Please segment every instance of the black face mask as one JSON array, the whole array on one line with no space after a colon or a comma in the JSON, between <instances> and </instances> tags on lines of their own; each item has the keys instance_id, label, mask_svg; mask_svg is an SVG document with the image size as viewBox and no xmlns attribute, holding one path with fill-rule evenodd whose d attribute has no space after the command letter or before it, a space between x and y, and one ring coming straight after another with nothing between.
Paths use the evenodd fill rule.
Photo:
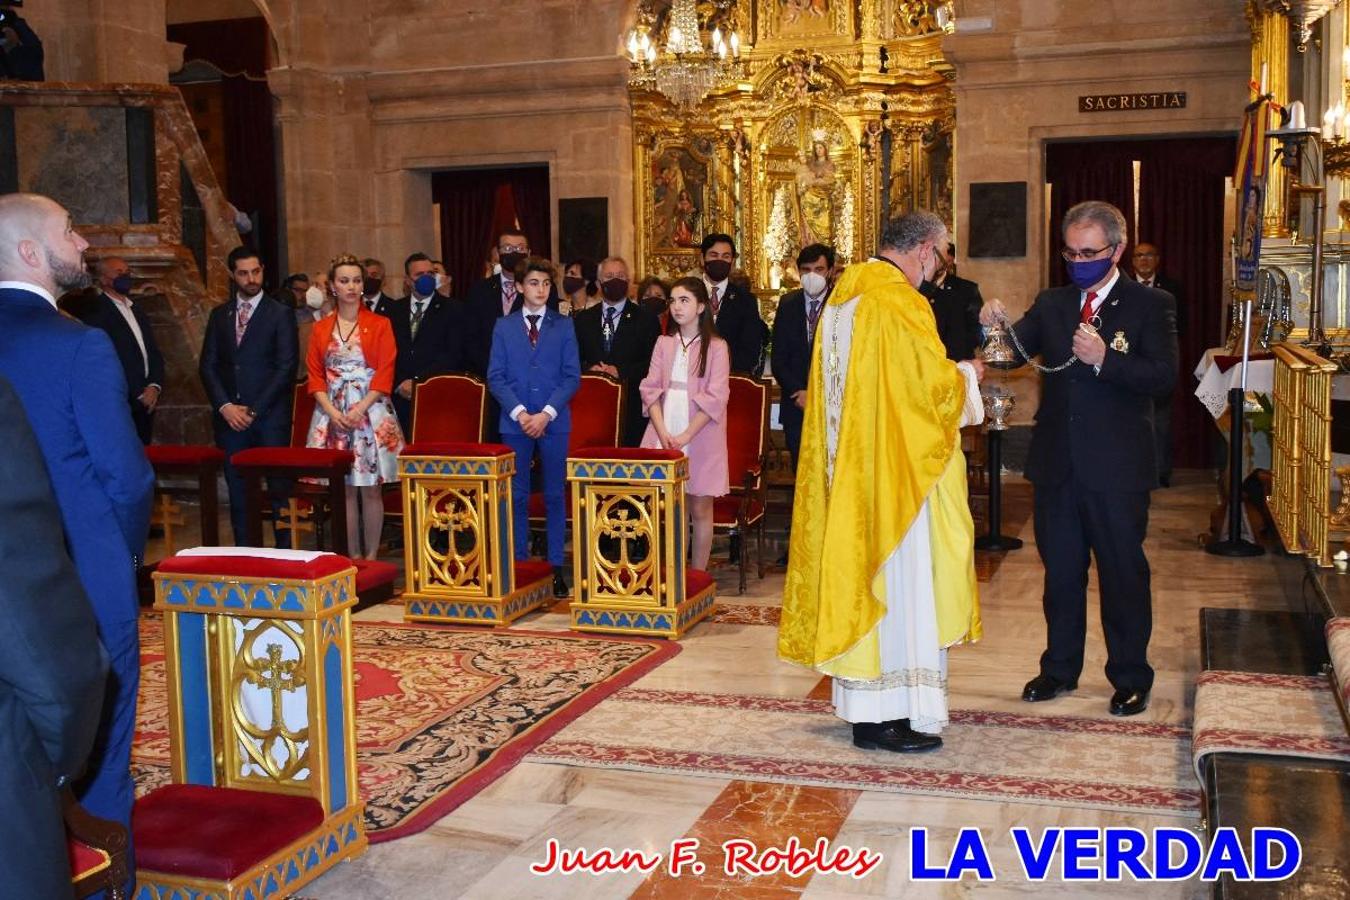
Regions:
<instances>
[{"instance_id":1,"label":"black face mask","mask_svg":"<svg viewBox=\"0 0 1350 900\"><path fill-rule=\"evenodd\" d=\"M505 253L499 255L500 264L503 272L509 274L513 279L516 266L527 258L527 254L515 252Z\"/></svg>"},{"instance_id":2,"label":"black face mask","mask_svg":"<svg viewBox=\"0 0 1350 900\"><path fill-rule=\"evenodd\" d=\"M732 268L732 263L725 260L707 260L704 265L705 271L709 279L716 283L726 280L730 275Z\"/></svg>"},{"instance_id":3,"label":"black face mask","mask_svg":"<svg viewBox=\"0 0 1350 900\"><path fill-rule=\"evenodd\" d=\"M630 282L626 279L611 279L601 283L600 287L604 298L612 303L616 303L621 300L627 298Z\"/></svg>"},{"instance_id":4,"label":"black face mask","mask_svg":"<svg viewBox=\"0 0 1350 900\"><path fill-rule=\"evenodd\" d=\"M363 291L364 295L369 296L379 293L382 287L382 280L367 277L363 279Z\"/></svg>"},{"instance_id":5,"label":"black face mask","mask_svg":"<svg viewBox=\"0 0 1350 900\"><path fill-rule=\"evenodd\" d=\"M575 276L564 276L563 282L564 292L569 296L581 290L586 284L585 279Z\"/></svg>"}]
</instances>

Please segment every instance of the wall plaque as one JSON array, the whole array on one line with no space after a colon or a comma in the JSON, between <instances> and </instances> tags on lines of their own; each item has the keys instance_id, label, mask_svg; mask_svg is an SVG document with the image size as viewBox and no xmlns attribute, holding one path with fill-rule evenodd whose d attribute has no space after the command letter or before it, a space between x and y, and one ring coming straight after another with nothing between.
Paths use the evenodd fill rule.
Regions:
<instances>
[{"instance_id":1,"label":"wall plaque","mask_svg":"<svg viewBox=\"0 0 1350 900\"><path fill-rule=\"evenodd\" d=\"M1134 110L1181 109L1186 107L1187 94L1183 91L1170 91L1166 92L1097 94L1078 97L1078 112L1129 111Z\"/></svg>"}]
</instances>

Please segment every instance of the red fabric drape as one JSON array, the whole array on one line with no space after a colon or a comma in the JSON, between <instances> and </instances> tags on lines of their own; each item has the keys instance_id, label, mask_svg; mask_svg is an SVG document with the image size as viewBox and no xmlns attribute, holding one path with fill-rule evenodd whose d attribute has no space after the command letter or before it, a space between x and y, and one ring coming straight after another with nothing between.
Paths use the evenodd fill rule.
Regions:
<instances>
[{"instance_id":1,"label":"red fabric drape","mask_svg":"<svg viewBox=\"0 0 1350 900\"><path fill-rule=\"evenodd\" d=\"M1046 152L1047 181L1052 185L1049 245L1051 285L1068 283L1061 257L1060 225L1064 212L1075 203L1093 198L1117 204L1134 230L1133 162L1140 161L1138 234L1131 234L1121 265L1128 273L1133 245L1142 241L1158 246L1162 256L1161 273L1181 283L1183 308L1179 316L1183 329L1179 336L1180 364L1173 408L1174 465L1178 467L1211 467L1214 434L1212 422L1193 394L1195 384L1191 374L1205 349L1219 340L1223 305L1222 262L1224 254L1223 216L1224 178L1232 172L1236 149L1233 137L1084 142L1047 145Z\"/></svg>"},{"instance_id":2,"label":"red fabric drape","mask_svg":"<svg viewBox=\"0 0 1350 900\"><path fill-rule=\"evenodd\" d=\"M545 256L551 252L551 202L548 166L528 166L511 168L458 170L435 173L432 180L433 201L440 206L442 259L453 279L453 291L461 297L483 274L483 265L497 234L518 222L534 253Z\"/></svg>"},{"instance_id":3,"label":"red fabric drape","mask_svg":"<svg viewBox=\"0 0 1350 900\"><path fill-rule=\"evenodd\" d=\"M261 16L168 25L166 31L167 40L187 45L184 54L185 62L196 60L209 61L225 74L248 74L255 77L264 77L268 66L270 35L266 21Z\"/></svg>"},{"instance_id":4,"label":"red fabric drape","mask_svg":"<svg viewBox=\"0 0 1350 900\"><path fill-rule=\"evenodd\" d=\"M1181 365L1173 405L1174 455L1177 466L1197 467L1213 465L1214 430L1211 417L1193 396L1195 381L1191 375L1206 349L1217 344L1222 337L1224 232L1223 217L1225 179L1234 169L1236 148L1233 138L1211 138L1182 141L1156 141L1155 153L1142 160L1138 241L1157 245L1162 256L1160 271L1182 285L1179 340Z\"/></svg>"}]
</instances>

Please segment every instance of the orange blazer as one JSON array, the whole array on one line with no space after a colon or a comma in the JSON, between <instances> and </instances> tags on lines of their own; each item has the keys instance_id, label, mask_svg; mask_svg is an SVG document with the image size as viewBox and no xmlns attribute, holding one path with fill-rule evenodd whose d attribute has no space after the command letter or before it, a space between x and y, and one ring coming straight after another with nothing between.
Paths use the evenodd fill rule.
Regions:
<instances>
[{"instance_id":1,"label":"orange blazer","mask_svg":"<svg viewBox=\"0 0 1350 900\"><path fill-rule=\"evenodd\" d=\"M375 371L371 385L372 390L388 395L393 392L397 348L390 319L370 311L363 306L358 312L357 327L360 331L361 347L368 367ZM328 389L324 360L338 317L335 312L316 322L311 332L307 352L308 394L327 393Z\"/></svg>"}]
</instances>

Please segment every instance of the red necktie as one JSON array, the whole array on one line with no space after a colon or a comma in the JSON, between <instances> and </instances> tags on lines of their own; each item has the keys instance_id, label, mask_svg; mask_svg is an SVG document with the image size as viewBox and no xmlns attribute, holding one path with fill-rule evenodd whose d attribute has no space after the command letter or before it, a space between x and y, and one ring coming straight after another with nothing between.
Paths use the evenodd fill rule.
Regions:
<instances>
[{"instance_id":1,"label":"red necktie","mask_svg":"<svg viewBox=\"0 0 1350 900\"><path fill-rule=\"evenodd\" d=\"M712 312L714 319L718 316L720 305L720 301L718 289L716 287L712 287L710 291L711 297L710 297Z\"/></svg>"},{"instance_id":2,"label":"red necktie","mask_svg":"<svg viewBox=\"0 0 1350 900\"><path fill-rule=\"evenodd\" d=\"M1097 296L1096 292L1088 291L1080 313L1080 324L1086 324L1091 325L1091 321L1093 317L1093 304Z\"/></svg>"},{"instance_id":3,"label":"red necktie","mask_svg":"<svg viewBox=\"0 0 1350 900\"><path fill-rule=\"evenodd\" d=\"M532 347L536 347L539 336L538 323L540 315L527 315L526 317L529 323L528 330L528 336Z\"/></svg>"}]
</instances>

